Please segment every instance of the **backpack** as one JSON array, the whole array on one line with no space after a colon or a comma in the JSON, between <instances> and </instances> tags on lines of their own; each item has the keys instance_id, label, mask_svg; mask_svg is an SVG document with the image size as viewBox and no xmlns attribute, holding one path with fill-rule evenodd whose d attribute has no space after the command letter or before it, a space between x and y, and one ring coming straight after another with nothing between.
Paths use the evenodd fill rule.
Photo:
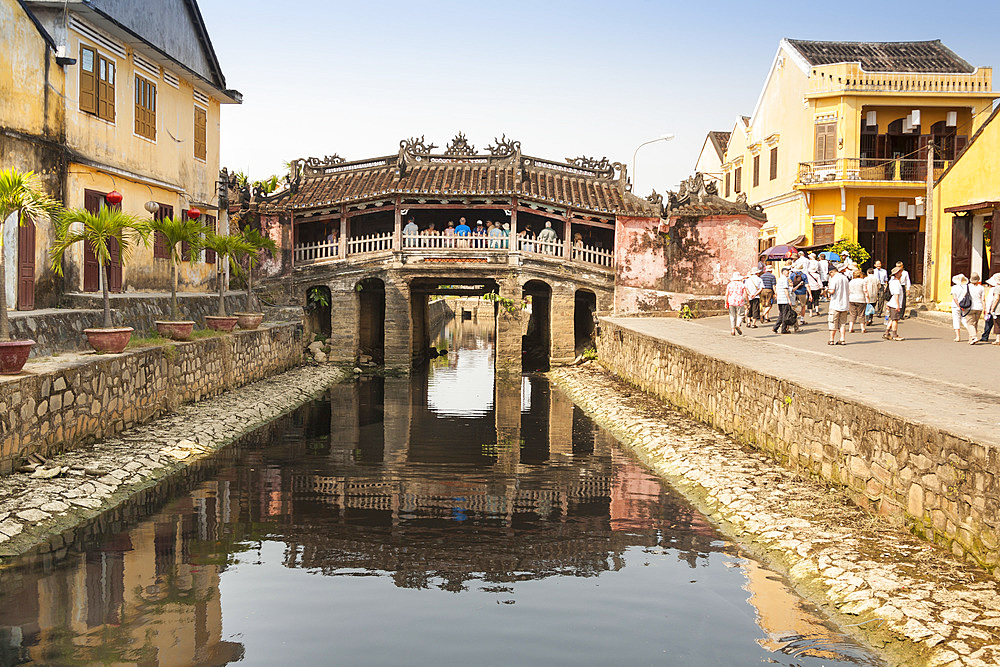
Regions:
<instances>
[{"instance_id":1,"label":"backpack","mask_svg":"<svg viewBox=\"0 0 1000 667\"><path fill-rule=\"evenodd\" d=\"M962 311L966 311L970 310L972 305L972 301L970 289L967 284L967 289L965 294L962 298L958 303L959 307Z\"/></svg>"}]
</instances>

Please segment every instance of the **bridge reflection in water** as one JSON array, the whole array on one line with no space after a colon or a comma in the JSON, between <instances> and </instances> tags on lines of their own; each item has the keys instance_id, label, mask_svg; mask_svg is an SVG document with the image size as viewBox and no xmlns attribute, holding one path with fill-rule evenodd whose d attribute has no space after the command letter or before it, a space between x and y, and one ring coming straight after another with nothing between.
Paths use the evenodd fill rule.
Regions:
<instances>
[{"instance_id":1,"label":"bridge reflection in water","mask_svg":"<svg viewBox=\"0 0 1000 667\"><path fill-rule=\"evenodd\" d=\"M867 653L832 630L774 574L745 559L698 512L619 449L611 438L541 376L507 384L493 380L492 329L467 322L448 325L437 343L453 352L432 362L425 376L370 378L331 387L328 394L237 444L165 504L154 498L149 516L91 540L85 549L9 570L0 580L0 665L30 660L45 664L108 662L132 664L294 664L653 662L668 657L673 664L878 664Z\"/></svg>"}]
</instances>

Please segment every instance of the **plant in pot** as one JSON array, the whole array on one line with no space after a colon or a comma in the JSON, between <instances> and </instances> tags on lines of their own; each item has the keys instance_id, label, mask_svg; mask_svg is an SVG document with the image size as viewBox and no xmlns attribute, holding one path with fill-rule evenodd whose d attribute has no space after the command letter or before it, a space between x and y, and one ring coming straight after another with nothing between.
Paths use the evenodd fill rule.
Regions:
<instances>
[{"instance_id":1,"label":"plant in pot","mask_svg":"<svg viewBox=\"0 0 1000 667\"><path fill-rule=\"evenodd\" d=\"M186 340L191 337L195 321L181 319L177 298L180 264L186 253L189 260L194 261L199 253L204 235L209 230L201 223L184 215L183 217L165 217L148 221L149 228L157 234L166 247L171 267L171 312L169 320L159 320L154 323L160 335L175 340Z\"/></svg>"},{"instance_id":2,"label":"plant in pot","mask_svg":"<svg viewBox=\"0 0 1000 667\"><path fill-rule=\"evenodd\" d=\"M226 289L224 268L227 261L232 274L238 274L243 270L234 258L250 254L255 249L240 235L221 235L209 230L202 241L204 247L215 251L217 258L217 264L218 305L217 316L205 316L206 324L211 329L223 331L232 331L237 323L237 316L228 316L225 307L225 293Z\"/></svg>"},{"instance_id":3,"label":"plant in pot","mask_svg":"<svg viewBox=\"0 0 1000 667\"><path fill-rule=\"evenodd\" d=\"M67 250L80 241L90 247L98 262L103 301L103 322L101 327L85 329L84 333L92 347L99 353L120 353L125 349L133 331L133 327L114 327L111 316L107 271L111 258L111 248L117 245L122 266L128 263L136 247L141 243L149 246L149 229L146 222L115 207L104 206L96 213L81 209L66 210L56 221L56 239L50 251L53 272L62 276L62 261Z\"/></svg>"},{"instance_id":4,"label":"plant in pot","mask_svg":"<svg viewBox=\"0 0 1000 667\"><path fill-rule=\"evenodd\" d=\"M254 266L259 262L261 252L266 250L272 254L277 253L278 248L274 240L249 227L244 227L239 235L251 249L245 256L247 260L247 284L246 311L235 313L240 329L256 329L262 321L264 316L259 307L259 301L253 291L253 283L252 278ZM243 257L237 256L235 260L239 261Z\"/></svg>"},{"instance_id":5,"label":"plant in pot","mask_svg":"<svg viewBox=\"0 0 1000 667\"><path fill-rule=\"evenodd\" d=\"M6 267L4 263L3 240L3 224L13 213L18 215L17 222L20 226L28 219L34 220L57 213L60 208L59 203L47 195L42 188L40 178L31 171L23 173L13 168L0 171L0 374L15 374L20 372L30 353L35 340L12 340L10 334L10 324L7 311L6 294Z\"/></svg>"}]
</instances>

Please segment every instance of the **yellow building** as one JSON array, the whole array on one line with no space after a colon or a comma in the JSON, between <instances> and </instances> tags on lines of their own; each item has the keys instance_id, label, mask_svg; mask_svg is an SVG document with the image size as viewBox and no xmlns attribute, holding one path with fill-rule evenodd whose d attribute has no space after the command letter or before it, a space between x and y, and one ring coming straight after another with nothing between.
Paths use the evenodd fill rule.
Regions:
<instances>
[{"instance_id":1,"label":"yellow building","mask_svg":"<svg viewBox=\"0 0 1000 667\"><path fill-rule=\"evenodd\" d=\"M939 42L822 42L785 39L781 41L753 112L742 132L733 131L723 165L723 195L731 199L744 193L749 203L763 206L769 221L762 231L762 245L791 242L805 247L826 245L842 238L856 240L883 263L904 261L915 284L922 280L923 230L923 196L926 190L928 141L936 145L934 173L943 172L992 110L992 69L973 67Z\"/></svg>"},{"instance_id":2,"label":"yellow building","mask_svg":"<svg viewBox=\"0 0 1000 667\"><path fill-rule=\"evenodd\" d=\"M148 218L147 202L158 203L157 215L180 215L194 208L202 210L209 225L215 222L218 193L220 104L240 103L241 95L227 87L196 0L164 0L154 3L125 3L107 0L0 0L0 27L5 45L0 51L0 87L6 104L0 105L0 136L16 138L1 143L0 164L45 173L47 188L68 206L95 210L106 204L106 195L114 190L122 195L121 207L127 212ZM109 268L108 280L111 291L161 290L169 287L169 266L162 243L141 249L124 268L119 263ZM37 225L33 252L22 251L14 260L22 288L33 282L39 306L53 305L59 294L58 283L48 270L47 253L51 232L47 223ZM97 264L89 250L80 244L66 260L64 291L99 291ZM184 265L180 280L185 287L205 288L216 267L198 260ZM26 289L16 289L19 309L35 306Z\"/></svg>"},{"instance_id":3,"label":"yellow building","mask_svg":"<svg viewBox=\"0 0 1000 667\"><path fill-rule=\"evenodd\" d=\"M940 177L935 185L932 204L935 212L932 225L932 237L931 300L937 301L941 310L950 310L951 276L960 273L966 275L979 274L983 280L994 273L1000 272L1000 246L993 237L1000 223L1000 123L997 119L999 106L976 133L964 151Z\"/></svg>"}]
</instances>

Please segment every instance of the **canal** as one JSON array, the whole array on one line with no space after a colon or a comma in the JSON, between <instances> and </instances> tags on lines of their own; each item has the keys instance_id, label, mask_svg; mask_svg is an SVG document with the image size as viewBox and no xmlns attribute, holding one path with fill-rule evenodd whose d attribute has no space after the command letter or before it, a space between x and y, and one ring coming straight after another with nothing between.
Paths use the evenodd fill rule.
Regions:
<instances>
[{"instance_id":1,"label":"canal","mask_svg":"<svg viewBox=\"0 0 1000 667\"><path fill-rule=\"evenodd\" d=\"M410 378L368 377L331 387L325 395L223 452L179 486L144 503L134 519L94 535L60 560L32 558L9 564L0 575L0 664L271 665L372 664L467 664L876 665L882 662L839 631L785 582L718 533L698 511L643 467L542 376L527 376L509 386L494 381L491 327L453 320L442 331L436 346L450 351Z\"/></svg>"}]
</instances>

